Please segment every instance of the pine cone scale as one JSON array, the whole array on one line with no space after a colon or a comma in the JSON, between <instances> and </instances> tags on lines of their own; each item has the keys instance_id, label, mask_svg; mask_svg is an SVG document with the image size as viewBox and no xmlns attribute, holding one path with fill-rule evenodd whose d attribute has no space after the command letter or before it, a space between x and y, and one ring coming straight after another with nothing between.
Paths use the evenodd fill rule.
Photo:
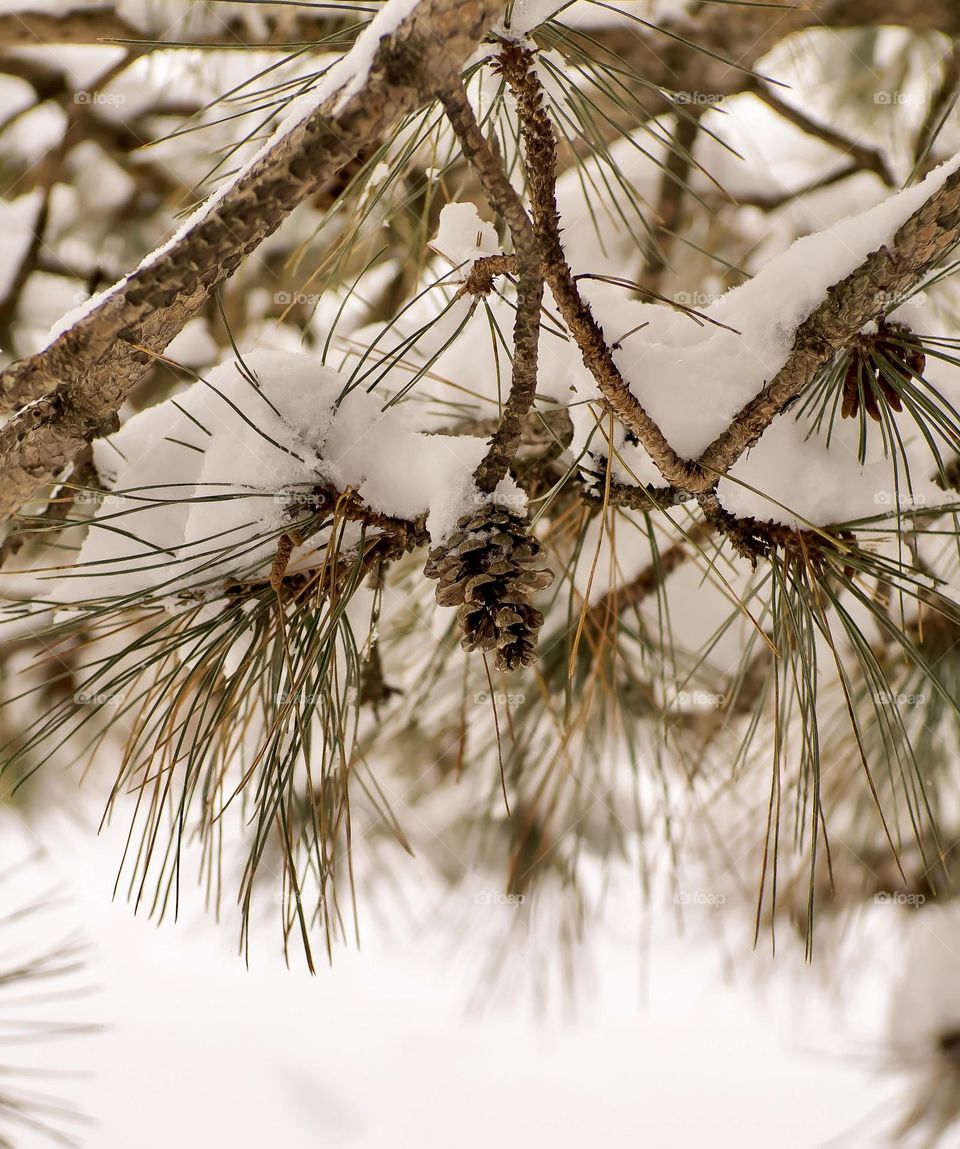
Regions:
<instances>
[{"instance_id":1,"label":"pine cone scale","mask_svg":"<svg viewBox=\"0 0 960 1149\"><path fill-rule=\"evenodd\" d=\"M424 574L439 581L436 597L439 606L458 606L457 620L462 633L462 646L465 651L496 652L497 669L512 670L535 661L536 636L545 618L529 601L532 595L551 586L555 575L544 565L545 555L539 543L529 535L525 519L492 504L461 517L454 532L428 556Z\"/></svg>"}]
</instances>

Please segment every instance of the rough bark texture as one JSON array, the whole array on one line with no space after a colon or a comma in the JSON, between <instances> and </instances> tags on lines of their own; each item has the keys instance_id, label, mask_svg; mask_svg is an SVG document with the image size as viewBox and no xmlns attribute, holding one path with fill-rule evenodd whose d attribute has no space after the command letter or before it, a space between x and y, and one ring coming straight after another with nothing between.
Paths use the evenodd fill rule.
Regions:
<instances>
[{"instance_id":1,"label":"rough bark texture","mask_svg":"<svg viewBox=\"0 0 960 1149\"><path fill-rule=\"evenodd\" d=\"M46 351L0 371L0 404L30 405L0 431L0 520L9 517L93 438L115 428L117 409L152 361L250 252L305 198L319 189L360 151L374 147L399 120L455 80L464 61L504 6L491 0L426 0L382 46L366 87L335 117L329 105L287 136L170 250L131 276ZM678 457L621 379L599 327L581 299L557 235L541 228L537 247L546 254L541 271L610 408L637 434L667 480L683 491L700 495L755 441L777 413L874 313L873 296L909 288L958 237L956 177L901 231L891 250L878 253L839 286L802 327L789 362L695 465ZM730 94L756 83L748 69L784 35L822 25L838 28L887 23L960 34L960 6L952 0L817 0L787 7L704 6L659 28L639 24L609 33L611 47L648 81L651 115L673 106L664 91ZM0 15L0 45L39 40L83 42L126 32L111 10L85 12ZM532 234L531 223L511 187L512 198L497 204L515 237ZM476 141L463 140L466 156L477 164Z\"/></svg>"},{"instance_id":2,"label":"rough bark texture","mask_svg":"<svg viewBox=\"0 0 960 1149\"><path fill-rule=\"evenodd\" d=\"M702 455L698 463L704 475L698 486L703 491L713 484L760 436L791 399L799 395L826 364L851 341L866 323L877 318L883 309L882 301L897 297L915 286L938 260L960 240L960 172L955 172L919 210L900 227L890 245L872 253L858 269L830 288L824 302L799 326L790 356L782 369L737 415L729 429L717 438Z\"/></svg>"},{"instance_id":3,"label":"rough bark texture","mask_svg":"<svg viewBox=\"0 0 960 1149\"><path fill-rule=\"evenodd\" d=\"M543 274L566 326L578 346L584 363L593 376L609 409L636 435L667 480L683 487L688 478L697 479L694 465L681 459L667 442L660 430L627 386L615 363L600 326L582 297L563 253L555 204L550 213L543 211L536 235L519 197L504 173L502 166L481 131L463 88L460 84L457 89L442 97L445 109L459 141L464 155L473 167L490 202L506 221L515 245L535 243ZM538 193L535 186L530 190L534 198ZM510 72L504 72L509 84Z\"/></svg>"},{"instance_id":4,"label":"rough bark texture","mask_svg":"<svg viewBox=\"0 0 960 1149\"><path fill-rule=\"evenodd\" d=\"M335 113L338 97L332 97L308 120L283 137L179 242L117 286L97 307L40 354L18 362L0 374L0 401L22 403L38 400L0 430L0 520L10 517L87 442L115 426L117 408L151 363L149 352L161 352L216 288L304 200L361 150L375 147L392 127L457 78L461 67L504 7L493 0L423 0L411 16L382 42L364 88Z\"/></svg>"}]
</instances>

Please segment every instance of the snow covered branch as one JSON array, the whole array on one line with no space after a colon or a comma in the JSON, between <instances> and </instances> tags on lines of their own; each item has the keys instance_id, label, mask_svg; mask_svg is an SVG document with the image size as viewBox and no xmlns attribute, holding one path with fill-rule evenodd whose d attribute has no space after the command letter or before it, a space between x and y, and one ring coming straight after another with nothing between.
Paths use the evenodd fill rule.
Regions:
<instances>
[{"instance_id":1,"label":"snow covered branch","mask_svg":"<svg viewBox=\"0 0 960 1149\"><path fill-rule=\"evenodd\" d=\"M515 245L536 244L544 278L549 285L557 306L580 350L584 363L593 375L610 409L641 441L667 481L682 486L691 473L689 465L679 457L623 380L601 330L588 305L582 298L560 244L557 222L548 227L542 220L536 235L521 201L503 171L502 166L480 129L466 94L461 85L442 97L446 111L466 156L473 166L490 201L508 223ZM517 77L509 70L505 72L508 82ZM542 139L548 149L553 146Z\"/></svg>"},{"instance_id":2,"label":"snow covered branch","mask_svg":"<svg viewBox=\"0 0 960 1149\"><path fill-rule=\"evenodd\" d=\"M219 285L299 204L360 151L377 145L389 130L452 81L503 7L492 0L392 0L363 34L352 51L314 89L293 106L275 136L239 174L212 196L169 243L146 258L138 269L92 301L44 350L0 373L0 399L11 405L32 404L0 431L0 518L8 518L90 440L115 426L118 407L151 362L150 353L160 353Z\"/></svg>"},{"instance_id":3,"label":"snow covered branch","mask_svg":"<svg viewBox=\"0 0 960 1149\"><path fill-rule=\"evenodd\" d=\"M817 375L882 309L877 300L891 300L902 296L916 285L960 241L960 169L955 169L935 192L898 228L891 243L871 252L866 261L845 278L828 288L826 298L798 327L790 357L781 369L752 400L743 407L730 426L706 448L699 460L705 487L726 472L759 437L785 407L805 390Z\"/></svg>"}]
</instances>

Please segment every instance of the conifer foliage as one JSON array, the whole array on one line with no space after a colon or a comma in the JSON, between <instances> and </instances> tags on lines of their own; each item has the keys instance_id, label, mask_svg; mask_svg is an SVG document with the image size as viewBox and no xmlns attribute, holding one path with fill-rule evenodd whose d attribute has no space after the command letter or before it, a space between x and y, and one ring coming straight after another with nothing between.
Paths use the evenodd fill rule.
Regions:
<instances>
[{"instance_id":1,"label":"conifer foliage","mask_svg":"<svg viewBox=\"0 0 960 1149\"><path fill-rule=\"evenodd\" d=\"M482 869L528 906L562 905L562 936L601 905L585 875L629 866L653 901L695 879L719 895L748 941L797 930L809 958L883 894L955 912L960 678L960 109L960 10L947 0L675 1L393 0L374 3L105 3L0 12L0 82L12 109L0 124L6 274L0 284L0 518L3 524L0 642L2 774L18 796L74 765L131 829L121 882L137 906L171 915L198 874L211 901L238 899L244 947L264 905L309 964L355 933L387 870L433 862L439 839L464 863L455 883ZM958 1084L953 1024L926 1044L919 1065ZM960 1113L946 1090L931 1133L913 1110L907 1126L938 1138ZM67 44L84 65L68 68L56 54Z\"/></svg>"}]
</instances>

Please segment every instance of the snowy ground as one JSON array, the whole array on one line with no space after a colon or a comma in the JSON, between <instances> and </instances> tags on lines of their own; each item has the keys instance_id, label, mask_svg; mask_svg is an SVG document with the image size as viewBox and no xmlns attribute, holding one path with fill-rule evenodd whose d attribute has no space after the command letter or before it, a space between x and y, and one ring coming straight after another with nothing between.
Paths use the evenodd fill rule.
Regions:
<instances>
[{"instance_id":1,"label":"snowy ground","mask_svg":"<svg viewBox=\"0 0 960 1149\"><path fill-rule=\"evenodd\" d=\"M869 1074L849 1028L833 1024L811 973L767 986L769 959L744 952L738 958L740 989L726 981L694 938L663 937L643 962L635 905L610 905L620 936L593 935L593 961L573 1019L553 1010L544 1018L515 1000L468 1011L464 1005L474 990L457 955L489 939L489 922L507 907L477 906L474 935L454 949L436 921L391 941L375 932L375 914L365 914L366 936L362 953L342 951L316 978L283 969L260 952L248 973L232 950L233 934L201 920L158 928L110 898L118 835L100 840L58 821L45 827L58 861L53 865L98 952L92 971L102 987L80 1010L107 1026L99 1036L79 1041L70 1057L90 1074L70 1089L97 1121L86 1143L99 1149L284 1145L286 1149L372 1149L379 1146L458 1147L603 1144L617 1149L645 1142L656 1146L777 1147L781 1149L877 1145L876 1127L861 1124L890 1089Z\"/></svg>"}]
</instances>

